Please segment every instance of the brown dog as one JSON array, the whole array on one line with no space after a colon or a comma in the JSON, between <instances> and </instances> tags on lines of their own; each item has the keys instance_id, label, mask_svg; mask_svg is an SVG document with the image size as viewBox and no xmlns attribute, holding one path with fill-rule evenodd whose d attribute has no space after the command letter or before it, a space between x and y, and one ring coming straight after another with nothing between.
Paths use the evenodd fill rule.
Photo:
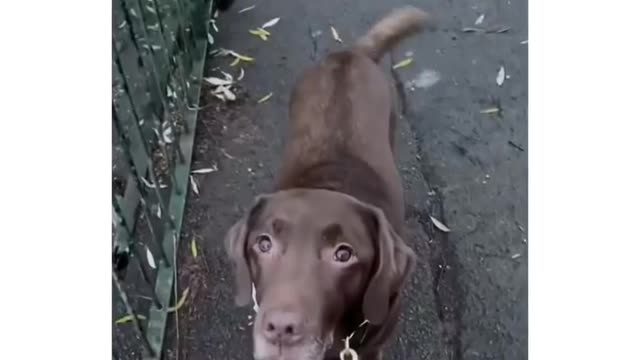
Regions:
<instances>
[{"instance_id":1,"label":"brown dog","mask_svg":"<svg viewBox=\"0 0 640 360\"><path fill-rule=\"evenodd\" d=\"M393 88L377 63L388 50L402 39L419 31L427 21L427 13L409 6L393 12L379 22L351 50L333 53L322 63L306 71L296 85L291 96L289 133L283 162L274 193L259 196L248 214L230 229L225 239L227 250L234 263L237 290L236 303L243 306L250 302L254 283L259 308L254 327L254 358L262 360L316 360L337 358L344 345L343 339L353 333L350 343L361 359L380 359L382 345L391 334L399 315L399 294L415 264L415 254L403 241L404 202L401 180L394 162L393 147L395 121Z\"/></svg>"}]
</instances>

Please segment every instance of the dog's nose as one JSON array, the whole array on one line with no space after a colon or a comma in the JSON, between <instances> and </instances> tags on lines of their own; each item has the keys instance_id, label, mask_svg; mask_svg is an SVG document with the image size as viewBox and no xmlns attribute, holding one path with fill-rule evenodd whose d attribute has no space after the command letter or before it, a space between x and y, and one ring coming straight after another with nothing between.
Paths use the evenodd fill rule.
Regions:
<instances>
[{"instance_id":1,"label":"dog's nose","mask_svg":"<svg viewBox=\"0 0 640 360\"><path fill-rule=\"evenodd\" d=\"M273 344L277 344L289 346L294 344L302 339L302 332L303 320L301 315L295 312L276 310L272 310L264 314L263 329L263 333L266 339Z\"/></svg>"}]
</instances>

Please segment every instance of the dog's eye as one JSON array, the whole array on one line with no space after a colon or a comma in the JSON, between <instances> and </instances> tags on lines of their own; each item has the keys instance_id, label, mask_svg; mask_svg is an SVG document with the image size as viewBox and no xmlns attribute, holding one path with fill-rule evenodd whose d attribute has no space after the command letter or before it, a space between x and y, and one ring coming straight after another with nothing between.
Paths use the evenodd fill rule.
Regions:
<instances>
[{"instance_id":1,"label":"dog's eye","mask_svg":"<svg viewBox=\"0 0 640 360\"><path fill-rule=\"evenodd\" d=\"M270 251L272 247L272 243L271 239L268 235L264 234L257 236L257 241L258 247L261 252L266 253Z\"/></svg>"},{"instance_id":2,"label":"dog's eye","mask_svg":"<svg viewBox=\"0 0 640 360\"><path fill-rule=\"evenodd\" d=\"M340 245L336 250L334 256L335 261L340 262L346 262L350 260L352 256L353 251L352 250L349 246L345 245Z\"/></svg>"}]
</instances>

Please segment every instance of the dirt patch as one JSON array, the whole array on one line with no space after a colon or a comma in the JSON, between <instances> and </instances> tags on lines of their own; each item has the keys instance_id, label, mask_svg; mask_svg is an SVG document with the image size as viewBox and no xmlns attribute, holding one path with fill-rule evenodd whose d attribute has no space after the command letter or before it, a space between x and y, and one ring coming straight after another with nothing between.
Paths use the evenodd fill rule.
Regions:
<instances>
[{"instance_id":1,"label":"dirt patch","mask_svg":"<svg viewBox=\"0 0 640 360\"><path fill-rule=\"evenodd\" d=\"M235 195L240 187L246 187L235 179L238 174L252 168L245 161L245 152L259 151L255 144L261 142L258 129L252 125L247 114L251 113L255 102L249 100L247 93L241 87L233 88L238 98L235 102L224 103L211 94L212 87L204 85L200 100L201 108L199 112L194 147L192 170L209 169L207 174L194 174L193 179L198 189L197 195L192 184L187 200L178 257L178 297L188 288L188 293L185 304L178 312L177 317L173 313L169 318L166 336L165 359L206 359L225 352L220 349L228 346L215 335L217 331L229 331L216 325L219 315L213 309L232 306L228 296L230 283L226 275L228 264L220 262L220 247L212 243L221 237L221 231L213 232L207 228L216 212L211 209L233 208L223 194ZM224 321L220 323L240 323L235 319ZM237 329L245 330L248 326Z\"/></svg>"}]
</instances>

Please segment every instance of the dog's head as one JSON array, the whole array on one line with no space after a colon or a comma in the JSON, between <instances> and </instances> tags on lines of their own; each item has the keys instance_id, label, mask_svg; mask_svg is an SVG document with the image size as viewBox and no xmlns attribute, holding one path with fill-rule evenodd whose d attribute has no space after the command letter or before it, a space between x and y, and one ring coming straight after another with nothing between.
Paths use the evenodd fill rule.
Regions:
<instances>
[{"instance_id":1,"label":"dog's head","mask_svg":"<svg viewBox=\"0 0 640 360\"><path fill-rule=\"evenodd\" d=\"M236 303L241 306L250 303L254 284L259 309L254 326L254 358L262 360L320 360L333 342L333 337L348 314L361 313L374 325L382 325L387 319L393 299L398 294L415 261L414 253L395 232L381 210L347 195L331 191L299 189L259 196L250 211L228 231L225 241L227 251L234 263L236 283Z\"/></svg>"}]
</instances>

